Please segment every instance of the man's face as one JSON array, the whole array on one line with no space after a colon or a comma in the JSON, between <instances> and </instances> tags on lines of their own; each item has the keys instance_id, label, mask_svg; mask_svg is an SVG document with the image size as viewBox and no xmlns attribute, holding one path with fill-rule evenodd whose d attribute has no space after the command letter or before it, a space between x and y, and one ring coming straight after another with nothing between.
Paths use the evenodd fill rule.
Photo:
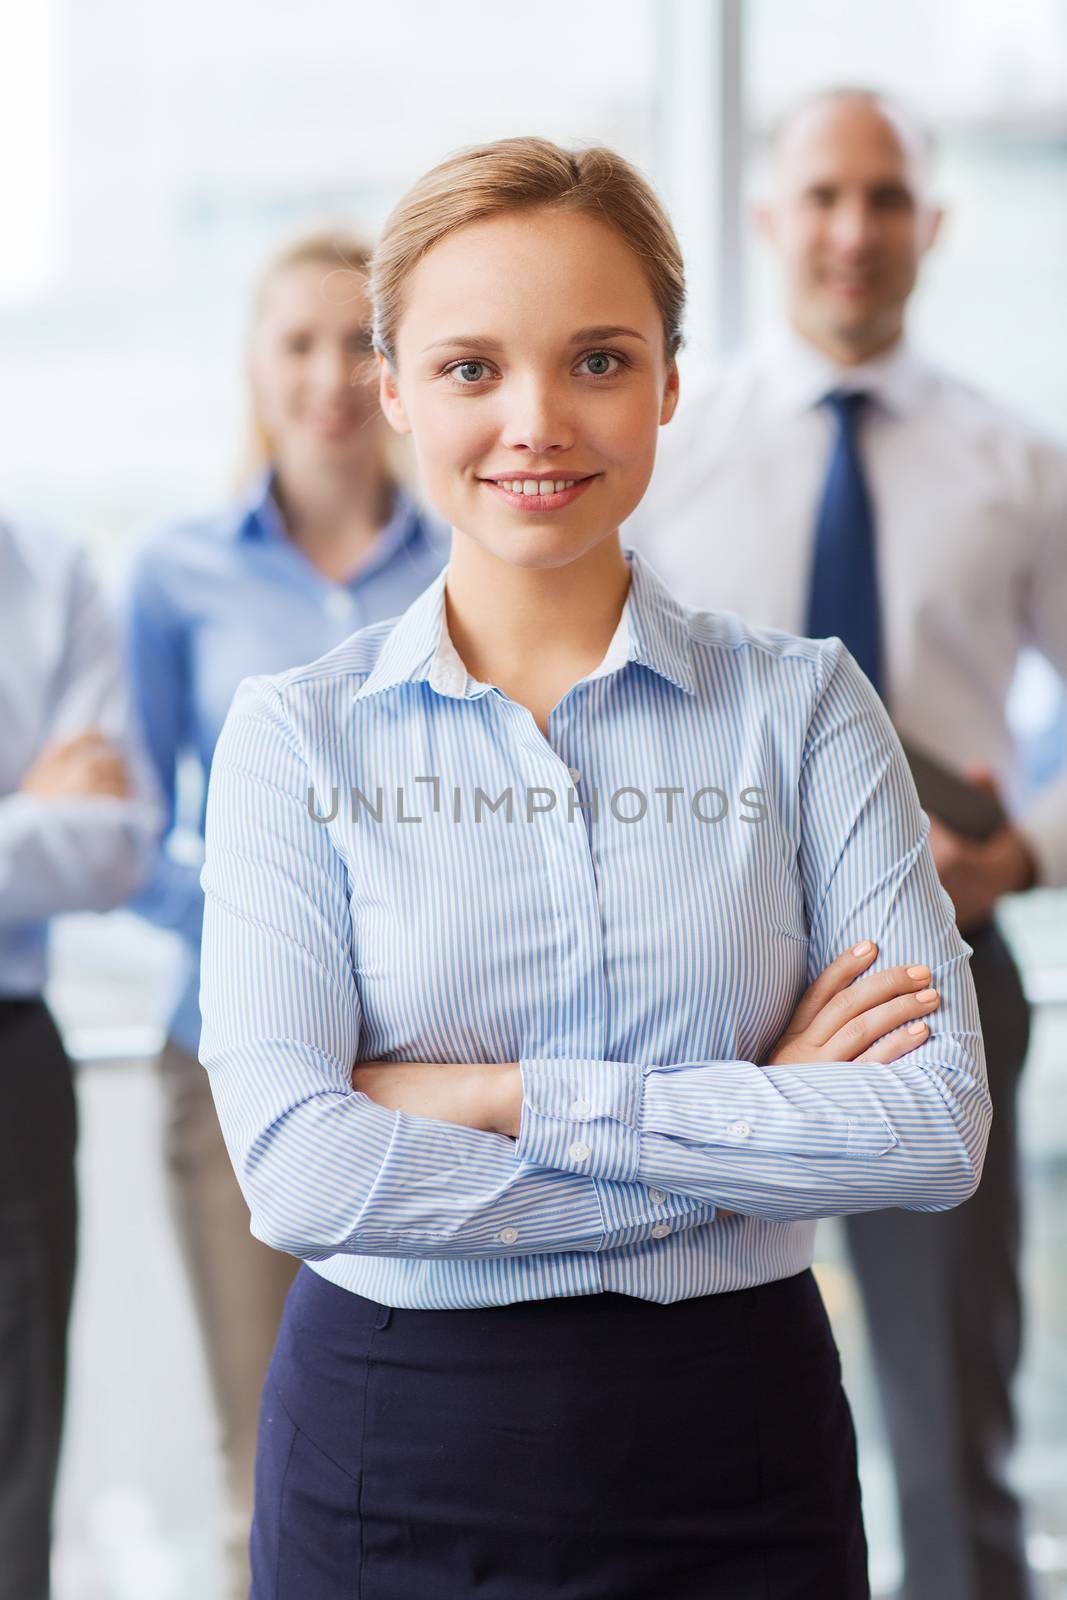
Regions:
<instances>
[{"instance_id":1,"label":"man's face","mask_svg":"<svg viewBox=\"0 0 1067 1600\"><path fill-rule=\"evenodd\" d=\"M901 333L904 310L923 256L933 242L941 215L925 198L925 158L914 135L876 103L858 97L824 101L801 111L784 132L777 151L774 199L759 213L762 229L778 253L784 269L790 321L803 336L838 359L859 361L890 345Z\"/></svg>"}]
</instances>

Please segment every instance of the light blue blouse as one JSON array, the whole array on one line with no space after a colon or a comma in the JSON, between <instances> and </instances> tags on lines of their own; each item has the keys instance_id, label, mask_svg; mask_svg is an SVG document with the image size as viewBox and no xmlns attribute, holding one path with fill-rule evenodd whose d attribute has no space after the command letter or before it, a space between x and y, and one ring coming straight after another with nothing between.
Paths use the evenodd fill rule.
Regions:
<instances>
[{"instance_id":1,"label":"light blue blouse","mask_svg":"<svg viewBox=\"0 0 1067 1600\"><path fill-rule=\"evenodd\" d=\"M176 818L179 761L192 760L206 781L225 714L241 680L254 673L276 672L324 653L359 627L399 615L441 569L448 557L449 534L397 489L391 515L360 568L347 583L334 583L315 568L288 536L268 473L255 482L244 498L220 512L169 527L146 543L133 565L127 617L129 670L144 737L167 807L168 839L177 821L201 830L203 818ZM184 974L168 1031L193 1055L200 1044L199 951L203 907L199 862L171 854L165 842L134 908L153 923L180 935L185 947Z\"/></svg>"},{"instance_id":2,"label":"light blue blouse","mask_svg":"<svg viewBox=\"0 0 1067 1600\"><path fill-rule=\"evenodd\" d=\"M616 636L598 671L574 684L550 713L546 739L525 707L469 676L447 639L443 571L398 621L365 628L315 664L242 684L216 750L207 811L201 1053L256 1235L348 1289L399 1307L467 1307L610 1290L664 1302L784 1278L811 1264L816 1217L891 1206L938 1211L969 1197L979 1180L991 1113L969 957L926 846L927 823L884 707L839 640L812 641L679 605L640 557L627 550L632 582ZM943 997L928 1043L892 1064L763 1065L808 980L862 936L879 942L878 965L925 960ZM525 1099L518 1140L384 1108L350 1086L353 1061L374 1059L519 1062Z\"/></svg>"}]
</instances>

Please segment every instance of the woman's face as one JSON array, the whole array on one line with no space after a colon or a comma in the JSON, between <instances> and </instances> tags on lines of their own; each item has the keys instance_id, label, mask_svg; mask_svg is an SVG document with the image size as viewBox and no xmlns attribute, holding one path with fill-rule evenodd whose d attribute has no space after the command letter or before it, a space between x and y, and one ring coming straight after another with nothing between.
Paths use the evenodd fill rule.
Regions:
<instances>
[{"instance_id":1,"label":"woman's face","mask_svg":"<svg viewBox=\"0 0 1067 1600\"><path fill-rule=\"evenodd\" d=\"M397 431L412 433L426 492L441 514L457 529L500 558L522 566L551 567L576 559L618 529L643 495L653 468L658 426L672 416L677 396L677 368L665 357L662 319L640 261L613 226L585 215L544 208L500 215L455 231L430 250L406 280L396 342L396 371L382 361L382 408Z\"/></svg>"},{"instance_id":2,"label":"woman's face","mask_svg":"<svg viewBox=\"0 0 1067 1600\"><path fill-rule=\"evenodd\" d=\"M304 464L313 469L336 464L363 465L384 446L373 385L368 384L370 345L367 302L358 276L348 269L334 270L324 263L305 263L281 269L267 285L250 346L250 374L259 417L266 431L274 458L291 467Z\"/></svg>"}]
</instances>

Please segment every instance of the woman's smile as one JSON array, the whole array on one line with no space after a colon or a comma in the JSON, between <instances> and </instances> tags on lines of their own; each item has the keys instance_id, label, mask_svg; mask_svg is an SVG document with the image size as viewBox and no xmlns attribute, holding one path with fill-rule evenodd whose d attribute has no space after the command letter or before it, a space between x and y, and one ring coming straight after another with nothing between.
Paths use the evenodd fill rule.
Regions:
<instances>
[{"instance_id":1,"label":"woman's smile","mask_svg":"<svg viewBox=\"0 0 1067 1600\"><path fill-rule=\"evenodd\" d=\"M520 474L504 477L482 478L478 480L501 501L527 514L537 515L562 510L574 503L596 480L601 474L570 475L562 470L551 476L545 475L525 476Z\"/></svg>"}]
</instances>

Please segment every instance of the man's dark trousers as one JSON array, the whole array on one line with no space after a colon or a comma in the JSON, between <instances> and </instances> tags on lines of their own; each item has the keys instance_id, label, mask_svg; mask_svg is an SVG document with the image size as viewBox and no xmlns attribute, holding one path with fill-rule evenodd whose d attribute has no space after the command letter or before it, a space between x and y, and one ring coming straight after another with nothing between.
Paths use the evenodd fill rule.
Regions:
<instances>
[{"instance_id":1,"label":"man's dark trousers","mask_svg":"<svg viewBox=\"0 0 1067 1600\"><path fill-rule=\"evenodd\" d=\"M51 1521L64 1404L67 1330L75 1266L76 1205L74 1168L76 1116L71 1067L51 1017L42 1001L0 999L0 1600L47 1600Z\"/></svg>"},{"instance_id":2,"label":"man's dark trousers","mask_svg":"<svg viewBox=\"0 0 1067 1600\"><path fill-rule=\"evenodd\" d=\"M1029 1012L1015 963L993 924L967 936L985 1043L993 1119L982 1179L976 1194L961 1206L942 1214L889 1210L847 1217L845 1235L862 1292L896 1472L906 1569L905 1600L1031 1600L1033 1591L1027 1578L1021 1509L1003 1474L1015 1432L1010 1388L1020 1353L1021 1303L1019 1279L1020 1215L1016 1097L1029 1037Z\"/></svg>"}]
</instances>

